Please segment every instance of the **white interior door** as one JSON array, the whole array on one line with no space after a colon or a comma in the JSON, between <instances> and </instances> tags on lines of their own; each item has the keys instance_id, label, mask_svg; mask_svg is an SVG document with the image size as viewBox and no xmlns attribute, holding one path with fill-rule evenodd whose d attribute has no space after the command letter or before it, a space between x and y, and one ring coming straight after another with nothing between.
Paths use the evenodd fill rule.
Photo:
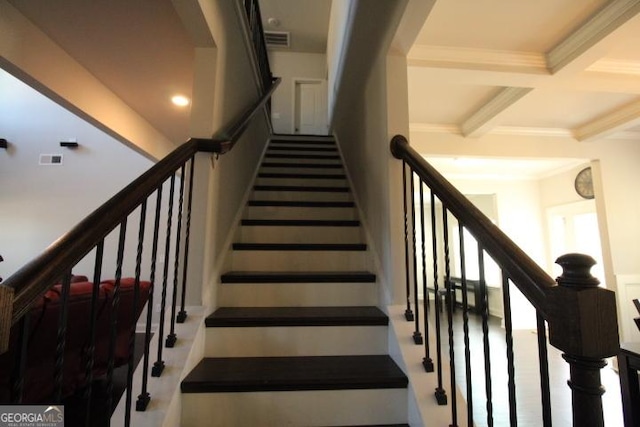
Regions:
<instances>
[{"instance_id":1,"label":"white interior door","mask_svg":"<svg viewBox=\"0 0 640 427\"><path fill-rule=\"evenodd\" d=\"M295 128L294 133L298 134L321 135L326 135L328 131L327 121L327 112L325 86L323 81L296 81L295 86Z\"/></svg>"}]
</instances>

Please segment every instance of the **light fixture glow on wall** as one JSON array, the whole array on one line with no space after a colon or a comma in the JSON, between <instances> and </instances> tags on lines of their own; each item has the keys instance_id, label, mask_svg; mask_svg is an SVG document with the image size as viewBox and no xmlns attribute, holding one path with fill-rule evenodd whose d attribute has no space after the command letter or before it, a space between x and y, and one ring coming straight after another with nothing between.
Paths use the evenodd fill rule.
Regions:
<instances>
[{"instance_id":1,"label":"light fixture glow on wall","mask_svg":"<svg viewBox=\"0 0 640 427\"><path fill-rule=\"evenodd\" d=\"M177 106L181 107L185 107L189 105L190 103L190 99L182 95L176 95L171 98L172 103Z\"/></svg>"}]
</instances>

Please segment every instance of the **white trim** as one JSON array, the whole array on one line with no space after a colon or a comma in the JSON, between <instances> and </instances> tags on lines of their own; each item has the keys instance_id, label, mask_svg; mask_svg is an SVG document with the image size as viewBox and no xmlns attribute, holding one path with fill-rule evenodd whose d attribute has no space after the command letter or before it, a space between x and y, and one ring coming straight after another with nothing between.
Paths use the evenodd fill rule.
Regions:
<instances>
[{"instance_id":1,"label":"white trim","mask_svg":"<svg viewBox=\"0 0 640 427\"><path fill-rule=\"evenodd\" d=\"M436 66L454 66L458 68L465 68L485 70L518 71L538 74L543 73L548 73L545 55L540 53L516 51L439 46L423 45L416 45L411 48L407 57L408 66L423 66L427 65Z\"/></svg>"},{"instance_id":2,"label":"white trim","mask_svg":"<svg viewBox=\"0 0 640 427\"><path fill-rule=\"evenodd\" d=\"M327 93L327 87L328 83L327 79L300 77L292 77L292 89L291 118L292 116L291 125L291 135L299 135L296 131L296 111L297 107L296 90L296 86L300 83L319 83L321 86L321 91L324 97L323 101L325 124L325 135L328 134L329 124L329 118Z\"/></svg>"},{"instance_id":3,"label":"white trim","mask_svg":"<svg viewBox=\"0 0 640 427\"><path fill-rule=\"evenodd\" d=\"M469 137L479 137L486 133L488 133L491 127L491 123L497 116L526 95L533 90L533 88L511 87L505 87L495 96L477 110L468 118L464 122L460 127L464 136Z\"/></svg>"},{"instance_id":4,"label":"white trim","mask_svg":"<svg viewBox=\"0 0 640 427\"><path fill-rule=\"evenodd\" d=\"M580 141L586 141L604 137L618 131L633 127L640 122L640 101L636 101L612 112L596 119L577 128L573 131L576 138Z\"/></svg>"},{"instance_id":5,"label":"white trim","mask_svg":"<svg viewBox=\"0 0 640 427\"><path fill-rule=\"evenodd\" d=\"M586 68L586 71L593 72L617 74L640 75L640 61L623 60L613 59L605 59L599 60L590 66Z\"/></svg>"},{"instance_id":6,"label":"white trim","mask_svg":"<svg viewBox=\"0 0 640 427\"><path fill-rule=\"evenodd\" d=\"M547 62L549 71L554 74L584 53L612 32L621 26L640 11L640 0L613 0L589 18L586 23L577 29L553 48L546 54Z\"/></svg>"}]
</instances>

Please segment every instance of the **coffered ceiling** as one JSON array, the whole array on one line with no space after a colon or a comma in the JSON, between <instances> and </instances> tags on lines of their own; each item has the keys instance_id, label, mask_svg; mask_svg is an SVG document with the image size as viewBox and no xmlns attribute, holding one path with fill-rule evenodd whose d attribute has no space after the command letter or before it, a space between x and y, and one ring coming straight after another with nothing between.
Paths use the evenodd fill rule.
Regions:
<instances>
[{"instance_id":1,"label":"coffered ceiling","mask_svg":"<svg viewBox=\"0 0 640 427\"><path fill-rule=\"evenodd\" d=\"M532 2L511 2L500 0L437 0L408 55L409 70L410 118L412 131L456 133L471 139L494 133L519 135L560 136L586 141L608 137L625 136L640 139L640 0L543 0Z\"/></svg>"}]
</instances>

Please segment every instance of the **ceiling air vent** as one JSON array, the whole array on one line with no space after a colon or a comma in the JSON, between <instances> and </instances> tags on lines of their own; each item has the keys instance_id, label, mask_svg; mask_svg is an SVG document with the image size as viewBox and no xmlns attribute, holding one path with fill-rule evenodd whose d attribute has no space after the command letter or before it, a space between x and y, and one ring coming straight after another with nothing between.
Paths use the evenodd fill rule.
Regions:
<instances>
[{"instance_id":1,"label":"ceiling air vent","mask_svg":"<svg viewBox=\"0 0 640 427\"><path fill-rule=\"evenodd\" d=\"M290 34L291 33L287 32L265 31L264 36L265 36L265 40L267 47L275 47L286 48L290 47Z\"/></svg>"}]
</instances>

